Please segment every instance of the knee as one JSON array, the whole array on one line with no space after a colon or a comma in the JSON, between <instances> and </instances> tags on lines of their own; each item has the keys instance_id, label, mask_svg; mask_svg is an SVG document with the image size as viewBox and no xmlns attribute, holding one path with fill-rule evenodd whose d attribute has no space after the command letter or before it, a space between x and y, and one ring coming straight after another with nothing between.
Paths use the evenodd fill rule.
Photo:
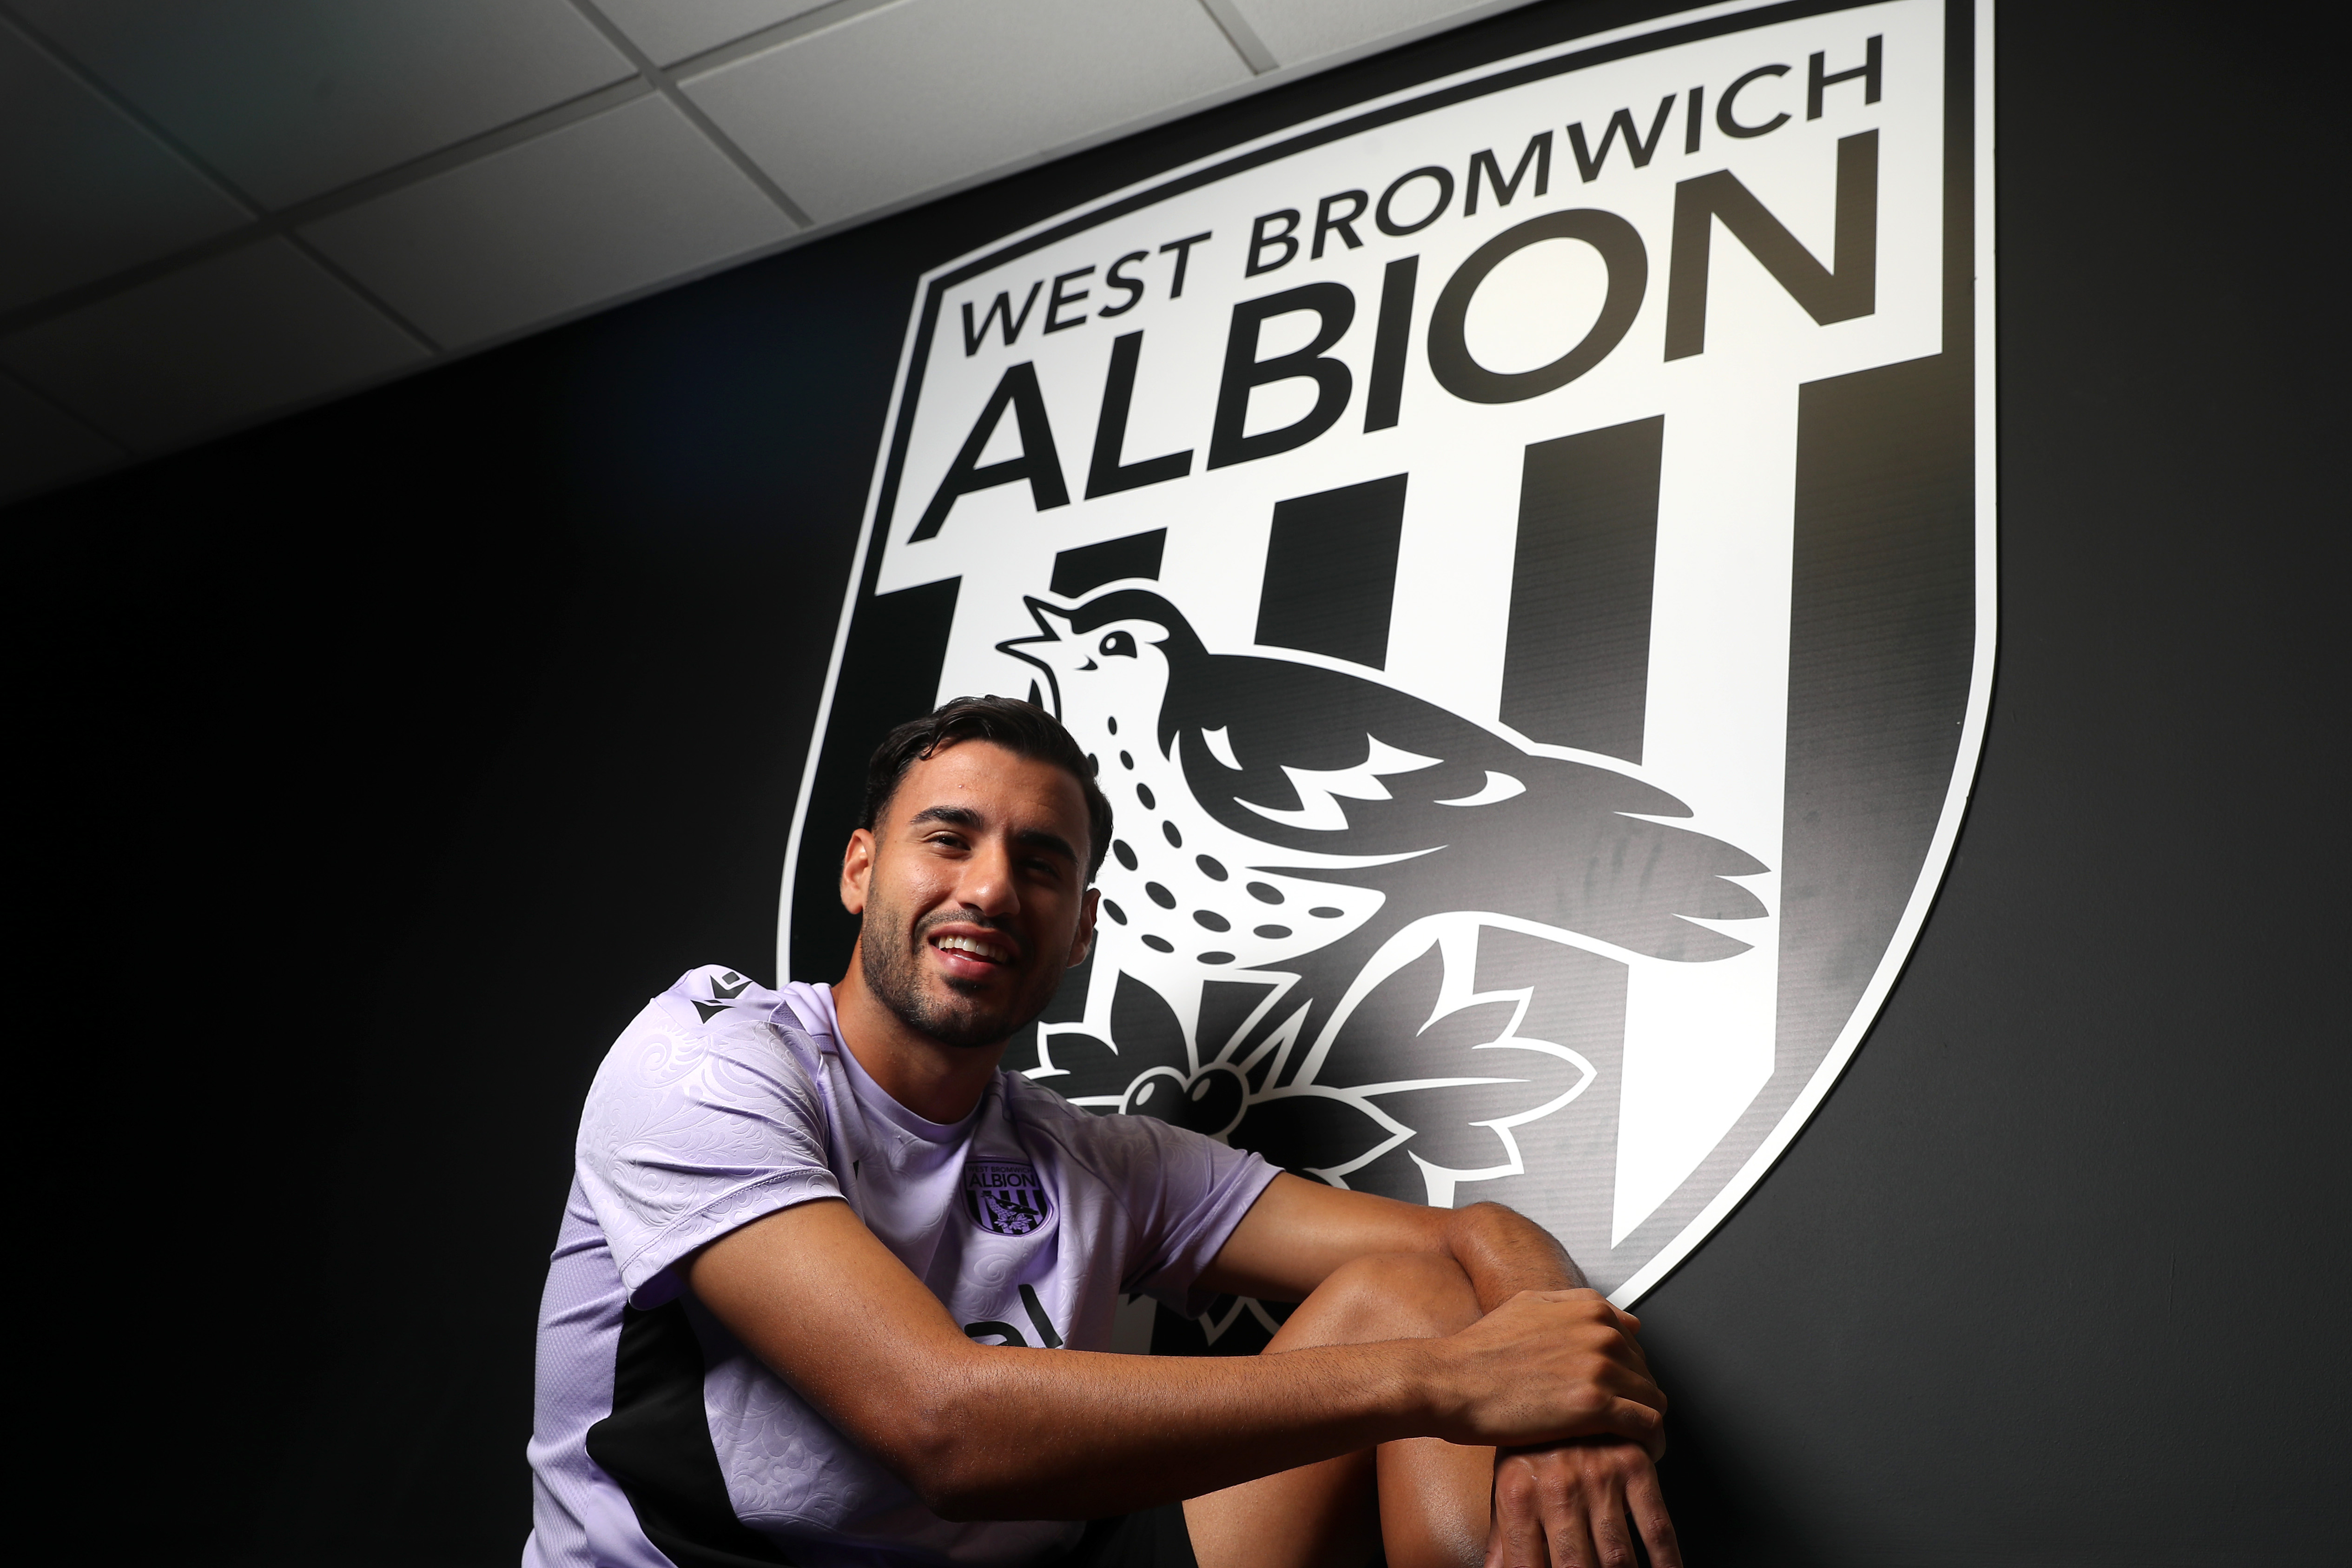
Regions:
<instances>
[{"instance_id":1,"label":"knee","mask_svg":"<svg viewBox=\"0 0 2352 1568\"><path fill-rule=\"evenodd\" d=\"M1437 1337L1455 1332L1481 1317L1475 1292L1462 1268L1449 1258L1429 1254L1393 1254L1361 1257L1335 1270L1294 1314L1292 1323L1315 1333L1314 1343L1347 1343L1405 1338Z\"/></svg>"}]
</instances>

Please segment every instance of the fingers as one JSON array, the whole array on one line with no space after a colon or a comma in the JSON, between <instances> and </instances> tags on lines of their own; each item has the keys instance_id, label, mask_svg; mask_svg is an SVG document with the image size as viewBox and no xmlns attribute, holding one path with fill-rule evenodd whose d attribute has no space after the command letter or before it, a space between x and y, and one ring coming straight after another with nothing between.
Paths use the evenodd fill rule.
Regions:
<instances>
[{"instance_id":1,"label":"fingers","mask_svg":"<svg viewBox=\"0 0 2352 1568\"><path fill-rule=\"evenodd\" d=\"M1605 1495L1589 1495L1587 1521L1593 1568L1637 1568L1638 1561L1633 1545L1633 1536L1627 1521L1622 1493L1612 1472Z\"/></svg>"},{"instance_id":2,"label":"fingers","mask_svg":"<svg viewBox=\"0 0 2352 1568\"><path fill-rule=\"evenodd\" d=\"M1526 1332L1536 1323L1543 1324L1542 1332L1558 1335L1563 1329L1578 1333L1590 1343L1605 1343L1612 1356L1646 1373L1646 1356L1638 1341L1639 1321L1632 1314L1622 1311L1590 1289L1558 1291L1525 1291L1490 1316L1486 1324L1497 1329L1504 1321L1517 1324L1517 1331Z\"/></svg>"},{"instance_id":3,"label":"fingers","mask_svg":"<svg viewBox=\"0 0 2352 1568\"><path fill-rule=\"evenodd\" d=\"M1628 1478L1625 1491L1626 1508L1648 1551L1652 1568L1684 1568L1677 1538L1666 1509L1656 1472L1653 1465L1643 1465Z\"/></svg>"},{"instance_id":4,"label":"fingers","mask_svg":"<svg viewBox=\"0 0 2352 1568\"><path fill-rule=\"evenodd\" d=\"M1637 1364L1646 1369L1646 1359L1638 1341L1641 1321L1634 1315L1619 1309L1588 1287L1570 1290L1521 1292L1521 1296L1532 1301L1575 1309L1597 1327L1612 1331L1627 1354Z\"/></svg>"},{"instance_id":5,"label":"fingers","mask_svg":"<svg viewBox=\"0 0 2352 1568\"><path fill-rule=\"evenodd\" d=\"M1497 1456L1494 1521L1485 1568L1637 1568L1636 1535L1648 1551L1652 1568L1682 1568L1682 1558L1653 1466L1638 1448L1612 1440L1589 1440Z\"/></svg>"},{"instance_id":6,"label":"fingers","mask_svg":"<svg viewBox=\"0 0 2352 1568\"><path fill-rule=\"evenodd\" d=\"M1669 1405L1635 1341L1625 1331L1633 1321L1591 1290L1525 1293L1453 1337L1468 1359L1455 1364L1466 1376L1460 1406L1466 1420L1462 1432L1443 1432L1449 1440L1483 1445L1517 1446L1590 1436L1616 1436L1637 1444L1654 1457L1663 1453L1663 1415Z\"/></svg>"},{"instance_id":7,"label":"fingers","mask_svg":"<svg viewBox=\"0 0 2352 1568\"><path fill-rule=\"evenodd\" d=\"M1619 1329L1628 1347L1646 1368L1646 1354L1639 1343L1640 1321L1633 1314L1612 1308L1615 1312Z\"/></svg>"},{"instance_id":8,"label":"fingers","mask_svg":"<svg viewBox=\"0 0 2352 1568\"><path fill-rule=\"evenodd\" d=\"M1621 1568L1621 1563L1600 1558L1591 1533L1587 1530L1583 1514L1580 1509L1566 1516L1551 1521L1547 1535L1551 1568L1600 1568L1606 1562L1606 1568ZM1632 1558L1622 1559L1622 1568L1634 1568Z\"/></svg>"},{"instance_id":9,"label":"fingers","mask_svg":"<svg viewBox=\"0 0 2352 1568\"><path fill-rule=\"evenodd\" d=\"M1631 1366L1611 1358L1597 1373L1595 1384L1612 1394L1644 1405L1663 1415L1669 1407L1667 1397L1644 1368Z\"/></svg>"},{"instance_id":10,"label":"fingers","mask_svg":"<svg viewBox=\"0 0 2352 1568\"><path fill-rule=\"evenodd\" d=\"M1559 1449L1541 1449L1497 1456L1494 1518L1486 1568L1591 1568L1591 1542L1583 1526L1581 1487L1572 1464Z\"/></svg>"},{"instance_id":11,"label":"fingers","mask_svg":"<svg viewBox=\"0 0 2352 1568\"><path fill-rule=\"evenodd\" d=\"M1663 1458L1665 1445L1664 1413L1659 1409L1640 1401L1620 1398L1612 1403L1606 1423L1606 1430L1629 1441L1641 1450L1650 1464Z\"/></svg>"},{"instance_id":12,"label":"fingers","mask_svg":"<svg viewBox=\"0 0 2352 1568\"><path fill-rule=\"evenodd\" d=\"M1534 1468L1517 1455L1498 1450L1496 1462L1493 1515L1484 1568L1547 1568L1546 1550Z\"/></svg>"},{"instance_id":13,"label":"fingers","mask_svg":"<svg viewBox=\"0 0 2352 1568\"><path fill-rule=\"evenodd\" d=\"M1603 1524L1610 1510L1607 1484L1596 1487L1582 1453L1562 1449L1561 1476L1546 1497L1544 1530L1553 1568L1635 1568L1629 1554L1618 1560L1603 1557L1594 1526Z\"/></svg>"}]
</instances>

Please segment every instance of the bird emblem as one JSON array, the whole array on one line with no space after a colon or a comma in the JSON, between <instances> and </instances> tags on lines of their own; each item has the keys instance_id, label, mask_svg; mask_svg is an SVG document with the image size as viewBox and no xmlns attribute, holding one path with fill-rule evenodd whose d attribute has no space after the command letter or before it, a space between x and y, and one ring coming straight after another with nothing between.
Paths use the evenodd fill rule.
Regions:
<instances>
[{"instance_id":1,"label":"bird emblem","mask_svg":"<svg viewBox=\"0 0 2352 1568\"><path fill-rule=\"evenodd\" d=\"M1519 1168L1512 1128L1564 1106L1591 1080L1592 1064L1543 1032L1542 963L1522 961L1550 934L1593 951L1697 963L1736 955L1749 945L1705 923L1759 918L1765 908L1737 879L1766 868L1738 848L1672 822L1691 812L1656 785L1587 763L1532 752L1487 727L1362 673L1265 652L1213 653L1175 605L1155 589L1115 583L1073 602L1025 598L1036 632L997 646L1034 668L1033 691L1079 742L1117 811L1117 835L1098 878L1102 908L1083 1018L1045 1024L1035 1074L1095 1110L1156 1115L1263 1152L1277 1163L1341 1184L1410 1143L1413 1168L1465 1179ZM1521 956L1498 987L1488 974L1512 942Z\"/></svg>"}]
</instances>

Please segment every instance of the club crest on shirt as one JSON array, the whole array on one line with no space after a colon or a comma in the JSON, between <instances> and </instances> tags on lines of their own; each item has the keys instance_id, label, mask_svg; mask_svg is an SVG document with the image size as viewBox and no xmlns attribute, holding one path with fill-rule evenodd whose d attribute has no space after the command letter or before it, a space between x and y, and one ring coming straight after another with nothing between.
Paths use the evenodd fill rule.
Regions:
<instances>
[{"instance_id":1,"label":"club crest on shirt","mask_svg":"<svg viewBox=\"0 0 2352 1568\"><path fill-rule=\"evenodd\" d=\"M978 1160L967 1163L963 1180L965 1205L971 1220L983 1230L1002 1236L1025 1236L1040 1228L1050 1215L1050 1204L1035 1169L1026 1163Z\"/></svg>"}]
</instances>

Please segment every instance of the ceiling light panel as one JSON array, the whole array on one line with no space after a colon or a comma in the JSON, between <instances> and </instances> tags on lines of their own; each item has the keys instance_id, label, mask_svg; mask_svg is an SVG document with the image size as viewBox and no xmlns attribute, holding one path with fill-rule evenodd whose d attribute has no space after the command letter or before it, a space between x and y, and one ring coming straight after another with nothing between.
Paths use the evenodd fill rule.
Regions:
<instances>
[{"instance_id":1,"label":"ceiling light panel","mask_svg":"<svg viewBox=\"0 0 2352 1568\"><path fill-rule=\"evenodd\" d=\"M244 222L247 213L180 159L12 30L0 25L0 207L11 237L0 249L0 310L8 310L207 238Z\"/></svg>"},{"instance_id":2,"label":"ceiling light panel","mask_svg":"<svg viewBox=\"0 0 2352 1568\"><path fill-rule=\"evenodd\" d=\"M834 221L973 177L1250 79L1252 74L1208 14L1192 0L1119 0L1113 26L1097 0L906 0L718 68L686 82L688 94L818 223Z\"/></svg>"},{"instance_id":3,"label":"ceiling light panel","mask_svg":"<svg viewBox=\"0 0 2352 1568\"><path fill-rule=\"evenodd\" d=\"M219 256L0 340L0 363L40 392L138 452L161 450L249 420L259 415L425 359L424 347L287 241L271 239Z\"/></svg>"},{"instance_id":4,"label":"ceiling light panel","mask_svg":"<svg viewBox=\"0 0 2352 1568\"><path fill-rule=\"evenodd\" d=\"M1491 0L1220 0L1235 10L1282 66L1296 65L1385 38L1475 9L1496 10Z\"/></svg>"},{"instance_id":5,"label":"ceiling light panel","mask_svg":"<svg viewBox=\"0 0 2352 1568\"><path fill-rule=\"evenodd\" d=\"M302 230L306 238L444 347L460 347L698 269L791 235L795 226L665 99L652 95L338 215Z\"/></svg>"}]
</instances>

